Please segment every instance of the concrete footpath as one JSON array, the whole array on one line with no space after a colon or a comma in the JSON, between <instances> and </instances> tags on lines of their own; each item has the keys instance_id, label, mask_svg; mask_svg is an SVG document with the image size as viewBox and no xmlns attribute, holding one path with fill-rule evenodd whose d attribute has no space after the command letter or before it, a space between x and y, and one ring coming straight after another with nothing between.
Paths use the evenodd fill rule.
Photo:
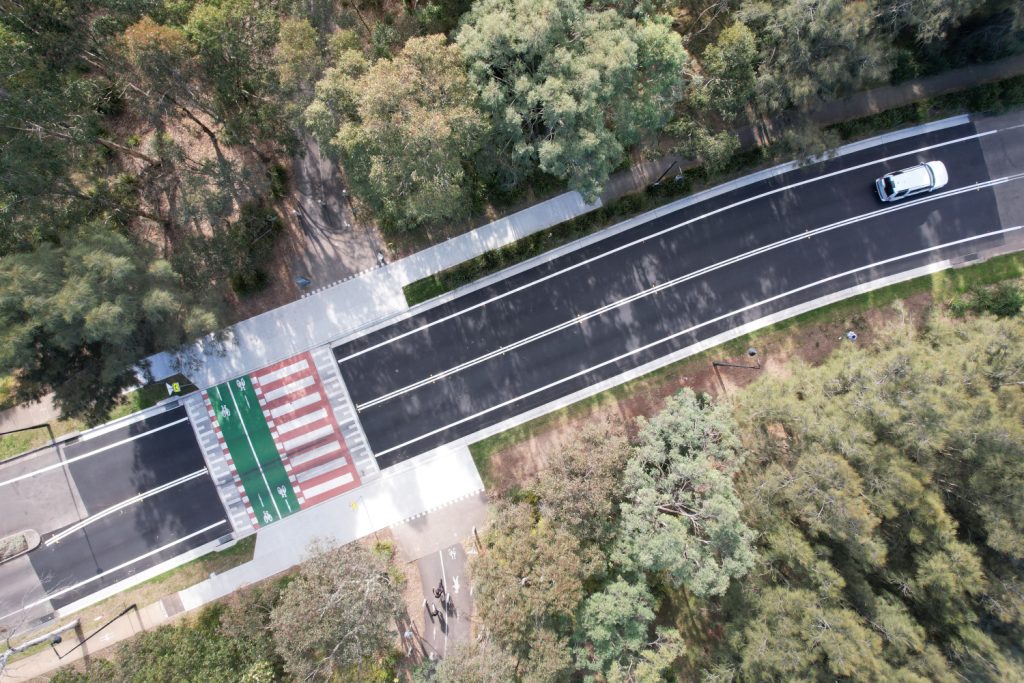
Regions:
<instances>
[{"instance_id":1,"label":"concrete footpath","mask_svg":"<svg viewBox=\"0 0 1024 683\"><path fill-rule=\"evenodd\" d=\"M258 531L253 560L226 571L118 619L88 644L61 659L49 648L8 664L0 678L1 682L34 680L138 633L168 623L185 613L285 571L302 562L312 540L322 539L345 544L408 521L420 528L421 542L433 548L443 541L444 534L424 533L425 515L435 510L459 507L460 500L480 510L484 487L468 449L462 446L437 450L429 456L406 462L382 472L379 477L355 490L271 525ZM78 642L73 636L65 633L65 644L58 649L64 654ZM85 635L89 635L94 625L85 625Z\"/></svg>"},{"instance_id":2,"label":"concrete footpath","mask_svg":"<svg viewBox=\"0 0 1024 683\"><path fill-rule=\"evenodd\" d=\"M0 432L7 432L55 422L59 419L59 412L53 403L53 394L47 394L38 401L15 406L0 412Z\"/></svg>"}]
</instances>

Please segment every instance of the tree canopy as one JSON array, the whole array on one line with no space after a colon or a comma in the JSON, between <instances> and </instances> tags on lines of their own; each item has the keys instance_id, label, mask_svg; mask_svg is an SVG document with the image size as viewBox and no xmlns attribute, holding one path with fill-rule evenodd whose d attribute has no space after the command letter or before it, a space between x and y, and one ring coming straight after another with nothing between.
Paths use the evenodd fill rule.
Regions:
<instances>
[{"instance_id":1,"label":"tree canopy","mask_svg":"<svg viewBox=\"0 0 1024 683\"><path fill-rule=\"evenodd\" d=\"M410 39L396 56L368 64L357 50L342 50L335 64L317 86L317 97L306 114L309 125L327 147L338 152L358 194L373 207L377 214L397 230L410 230L422 224L464 215L470 196L466 165L478 149L487 127L468 80L459 49L438 35Z\"/></svg>"},{"instance_id":2,"label":"tree canopy","mask_svg":"<svg viewBox=\"0 0 1024 683\"><path fill-rule=\"evenodd\" d=\"M482 108L491 116L494 150L500 170L513 180L523 176L535 166L566 181L590 200L597 196L611 171L620 163L626 149L665 124L682 93L683 71L689 60L680 38L664 20L627 18L613 10L594 11L579 0L484 0L475 3L464 19L456 38L468 64L470 78L479 92Z\"/></svg>"},{"instance_id":3,"label":"tree canopy","mask_svg":"<svg viewBox=\"0 0 1024 683\"><path fill-rule=\"evenodd\" d=\"M839 143L836 134L821 131L808 114L823 103L867 87L1015 54L1021 50L1024 5L1006 0L606 0L433 0L398 4L239 0L70 0L5 3L0 29L0 258L69 245L86 226L102 223L126 240L134 262L168 261L203 325L168 325L166 335L149 334L145 318L124 318L124 328L135 330L141 358L187 340L183 330L223 326L295 295L277 238L302 239L279 218L295 210L287 169L313 137L339 165L362 225L403 251L463 230L569 187L593 201L616 169L666 151L700 161L709 175L737 164L740 127L769 118L777 123L774 155L820 154ZM120 392L133 364L125 353L107 359L123 368L66 380L71 384L98 383L99 403L72 389L61 390L64 414L101 419L100 405ZM23 397L46 395L61 378L8 364ZM25 317L38 307L16 304ZM142 306L123 313L143 316ZM74 361L59 366L73 373Z\"/></svg>"},{"instance_id":4,"label":"tree canopy","mask_svg":"<svg viewBox=\"0 0 1024 683\"><path fill-rule=\"evenodd\" d=\"M614 681L659 680L684 649L679 634L655 623L667 597L693 593L715 601L735 579L743 577L753 563L752 534L739 517L741 509L732 480L743 456L728 409L710 404L687 390L672 398L666 410L641 427L635 443L629 443L622 423L610 422L594 426L551 455L549 466L531 492L530 501L501 507L487 536L486 548L472 568L478 611L496 645L515 660L518 680L561 680L575 669Z\"/></svg>"},{"instance_id":5,"label":"tree canopy","mask_svg":"<svg viewBox=\"0 0 1024 683\"><path fill-rule=\"evenodd\" d=\"M919 330L903 318L867 347L846 345L815 368L795 362L784 377L768 375L719 404L684 389L626 439L622 425L597 425L549 455L550 464L536 484L516 494L520 502L502 509L472 570L488 657L514 659L516 680L567 680L575 676L612 681L693 679L746 681L850 679L876 681L1024 680L1019 644L1024 634L1024 578L1020 570L1024 537L1024 393L1024 324L1016 312L978 294L1006 315L961 321L936 318Z\"/></svg>"},{"instance_id":6,"label":"tree canopy","mask_svg":"<svg viewBox=\"0 0 1024 683\"><path fill-rule=\"evenodd\" d=\"M669 400L665 409L648 423L642 423L638 445L626 468L623 485L625 491L617 559L630 569L642 572L662 573L672 584L686 588L701 597L724 594L732 580L740 578L750 570L754 560L751 544L754 536L740 517L741 504L734 490L732 478L742 462L741 447L728 411L721 406L704 406L692 390L686 389Z\"/></svg>"},{"instance_id":7,"label":"tree canopy","mask_svg":"<svg viewBox=\"0 0 1024 683\"><path fill-rule=\"evenodd\" d=\"M1024 623L1005 609L1008 603L1020 604L1020 573L1012 568L1021 559L1024 468L1021 457L1021 393L1015 379L1024 368L1024 349L1019 342L1022 320L985 318L965 323L937 322L919 336L905 324L892 329L874 350L843 349L818 368L798 367L791 378L762 381L738 397L738 413L748 416L747 437L759 457L741 489L763 558L762 579L738 589L727 613L734 635L723 652L748 679L855 676L870 680L1012 680L1024 676L1024 666L1006 645L1019 640Z\"/></svg>"},{"instance_id":8,"label":"tree canopy","mask_svg":"<svg viewBox=\"0 0 1024 683\"><path fill-rule=\"evenodd\" d=\"M59 245L44 241L33 250L0 257L0 327L4 339L0 353L0 372L20 372L19 392L24 399L37 399L43 390L53 388L57 405L101 422L122 391L136 382L132 367L151 348L172 348L211 330L217 319L184 285L166 260L154 258L134 248L129 240L99 220L68 236Z\"/></svg>"},{"instance_id":9,"label":"tree canopy","mask_svg":"<svg viewBox=\"0 0 1024 683\"><path fill-rule=\"evenodd\" d=\"M292 675L301 680L328 680L337 675L352 678L371 668L376 657L386 651L394 637L394 622L402 608L399 584L389 571L388 558L356 544L334 547L319 544L310 547L310 557L301 566L297 576L285 587L270 617L270 624L277 652Z\"/></svg>"}]
</instances>

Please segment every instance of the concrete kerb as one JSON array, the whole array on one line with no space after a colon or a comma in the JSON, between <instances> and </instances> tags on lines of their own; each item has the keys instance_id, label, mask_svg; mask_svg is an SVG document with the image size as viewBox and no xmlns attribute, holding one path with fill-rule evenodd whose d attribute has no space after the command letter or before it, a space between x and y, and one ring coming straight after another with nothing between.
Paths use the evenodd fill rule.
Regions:
<instances>
[{"instance_id":1,"label":"concrete kerb","mask_svg":"<svg viewBox=\"0 0 1024 683\"><path fill-rule=\"evenodd\" d=\"M450 442L439 448L466 447L472 444L578 402L607 390L641 377L664 367L760 329L824 306L891 285L945 270L955 265L955 260L948 259L852 287L794 306L747 323L691 345L667 355L543 405ZM439 449L434 449L407 462L424 457Z\"/></svg>"},{"instance_id":2,"label":"concrete kerb","mask_svg":"<svg viewBox=\"0 0 1024 683\"><path fill-rule=\"evenodd\" d=\"M30 552L39 546L41 541L40 534L33 529L27 529L0 539L0 551L3 551L3 543L9 543L11 539L22 537L24 540L24 548L18 552L8 555L0 555L0 564L6 563L24 555Z\"/></svg>"},{"instance_id":3,"label":"concrete kerb","mask_svg":"<svg viewBox=\"0 0 1024 683\"><path fill-rule=\"evenodd\" d=\"M721 184L703 191L687 196L531 258L486 276L402 311L355 328L328 345L333 347L419 314L425 311L518 274L605 239L619 234L651 220L723 194L791 171L801 167L801 162L787 162ZM895 131L841 146L828 155L812 159L812 162L838 157L911 137L965 124L972 120L971 115L964 114Z\"/></svg>"}]
</instances>

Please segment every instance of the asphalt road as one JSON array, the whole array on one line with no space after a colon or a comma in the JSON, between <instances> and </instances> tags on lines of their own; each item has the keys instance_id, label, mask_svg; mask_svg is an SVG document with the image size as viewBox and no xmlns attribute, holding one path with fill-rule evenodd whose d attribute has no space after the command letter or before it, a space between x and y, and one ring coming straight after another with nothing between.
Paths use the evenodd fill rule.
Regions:
<instances>
[{"instance_id":1,"label":"asphalt road","mask_svg":"<svg viewBox=\"0 0 1024 683\"><path fill-rule=\"evenodd\" d=\"M370 443L383 468L759 317L874 279L1001 244L1003 235L972 239L1002 227L985 157L972 123L870 148L804 167L685 208L335 348L335 354ZM874 193L873 181L886 172L934 159L946 162L951 183L940 191L892 205L882 204ZM1024 129L998 133L1013 145L1024 145Z\"/></svg>"},{"instance_id":2,"label":"asphalt road","mask_svg":"<svg viewBox=\"0 0 1024 683\"><path fill-rule=\"evenodd\" d=\"M177 407L64 447L65 465L86 512L82 521L64 526L44 535L42 545L27 556L53 608L59 608L136 573L229 533L231 528L183 407ZM57 543L45 544L55 536L63 536Z\"/></svg>"}]
</instances>

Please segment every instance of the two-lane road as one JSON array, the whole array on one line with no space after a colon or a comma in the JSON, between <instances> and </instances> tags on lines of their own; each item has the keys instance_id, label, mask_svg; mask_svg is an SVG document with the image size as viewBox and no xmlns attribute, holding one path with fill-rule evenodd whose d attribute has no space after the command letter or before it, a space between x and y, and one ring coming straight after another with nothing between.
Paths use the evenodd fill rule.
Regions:
<instances>
[{"instance_id":1,"label":"two-lane road","mask_svg":"<svg viewBox=\"0 0 1024 683\"><path fill-rule=\"evenodd\" d=\"M1014 184L1024 189L1024 177L991 178L980 140L990 135L1006 136L1021 145L1024 130L978 132L972 124L964 124L847 154L788 172L686 207L335 348L335 354L369 440L382 466L387 466L649 362L749 321L860 283L1000 244L1012 226L1001 224L993 188ZM873 181L883 173L935 158L946 162L951 182L940 191L892 205L882 204L874 194Z\"/></svg>"}]
</instances>

